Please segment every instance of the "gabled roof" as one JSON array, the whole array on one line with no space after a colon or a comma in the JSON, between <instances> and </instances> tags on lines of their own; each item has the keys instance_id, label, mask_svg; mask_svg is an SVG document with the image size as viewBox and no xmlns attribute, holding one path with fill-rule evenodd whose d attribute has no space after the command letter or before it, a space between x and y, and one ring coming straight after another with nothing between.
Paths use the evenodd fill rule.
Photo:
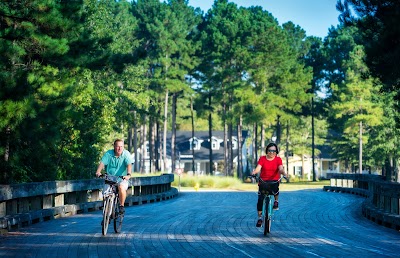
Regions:
<instances>
[{"instance_id":1,"label":"gabled roof","mask_svg":"<svg viewBox=\"0 0 400 258\"><path fill-rule=\"evenodd\" d=\"M192 137L192 131L176 131L176 158L180 154L182 159L191 159L192 151L190 148L190 140ZM193 136L202 141L200 150L194 150L195 160L209 160L209 153L211 146L211 141L209 141L209 131L196 131ZM213 131L212 136L222 140L220 143L220 147L219 150L212 150L213 154L213 160L223 160L224 149L223 138L223 131ZM242 131L242 146L248 136L248 131ZM167 137L168 147L168 152L170 155L171 134L172 133L168 133ZM233 150L235 156L237 156L238 149ZM238 133L235 132L233 134L236 138Z\"/></svg>"}]
</instances>

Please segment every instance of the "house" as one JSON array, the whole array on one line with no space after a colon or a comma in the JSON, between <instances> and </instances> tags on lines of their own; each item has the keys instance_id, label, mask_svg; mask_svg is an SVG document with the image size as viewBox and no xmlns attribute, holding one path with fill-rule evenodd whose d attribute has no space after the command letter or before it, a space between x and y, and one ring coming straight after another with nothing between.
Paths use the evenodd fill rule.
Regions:
<instances>
[{"instance_id":1,"label":"house","mask_svg":"<svg viewBox=\"0 0 400 258\"><path fill-rule=\"evenodd\" d=\"M326 178L328 173L338 173L343 172L343 167L340 161L332 155L332 149L327 145L320 145L315 147L320 151L320 154L315 156L314 161L315 171L317 179ZM281 156L285 167L288 166L288 171L289 175L297 177L304 178L311 180L313 176L312 173L312 155L296 155L291 154L288 158L288 162L286 162L286 155L282 150Z\"/></svg>"},{"instance_id":2,"label":"house","mask_svg":"<svg viewBox=\"0 0 400 258\"><path fill-rule=\"evenodd\" d=\"M175 156L176 160L174 169L171 168L171 133L167 133L167 167L164 171L168 173L176 172L177 169L182 170L187 174L202 175L210 174L210 160L209 156L210 148L212 149L213 165L213 170L215 174L222 173L224 164L224 136L222 131L212 131L212 139L209 139L209 131L194 131L194 138L191 131L177 131L175 141ZM233 155L234 167L237 167L238 159L239 143L242 147L242 151L243 171L245 171L247 163L246 158L247 149L245 143L248 136L248 131L242 131L242 142L238 143L237 133L233 133L233 140L232 144L233 148ZM150 170L149 149L149 144L146 140L144 152L144 165L141 170L148 174ZM140 156L141 148L137 150L139 167L142 159ZM160 156L162 156L162 152L160 149Z\"/></svg>"},{"instance_id":3,"label":"house","mask_svg":"<svg viewBox=\"0 0 400 258\"><path fill-rule=\"evenodd\" d=\"M217 175L223 171L224 155L224 135L222 131L213 131L211 139L209 137L209 131L198 131L194 132L194 138L191 131L177 131L176 136L176 144L175 155L177 159L176 168L180 168L184 171L190 174L203 175L210 174L210 149L212 149L213 169L216 175ZM245 160L247 151L245 143L248 136L248 131L242 131L242 142L238 143L237 133L233 133L232 143L234 167L237 167L239 145L242 145L242 156L243 164L246 164ZM171 136L169 133L168 138L168 142L170 143ZM172 149L168 148L169 157ZM193 164L194 166L194 172L193 169Z\"/></svg>"},{"instance_id":4,"label":"house","mask_svg":"<svg viewBox=\"0 0 400 258\"><path fill-rule=\"evenodd\" d=\"M224 150L223 131L213 131L211 140L208 131L194 131L194 138L191 131L177 131L175 141L175 156L176 160L174 169L171 168L171 132L167 136L167 168L164 170L169 173L180 171L193 175L206 175L210 174L210 163L209 152L211 147L213 154L213 170L215 175L224 174ZM289 154L288 161L286 161L286 154L283 149L278 155L282 158L284 167L288 167L287 171L289 175L308 179L312 179L312 158L308 155L303 155ZM316 146L322 152L314 158L316 175L317 178L326 178L327 173L332 172L342 172L344 166L336 159L332 156L329 146ZM242 159L243 173L250 171L255 167L246 159L252 156L252 145L246 145L246 141L249 136L247 129L242 132L242 142L238 143L237 133L233 133L233 154L234 168L237 168L238 159L239 143L242 147ZM144 172L148 174L150 165L148 149L148 142L146 142ZM260 155L265 155L264 150L260 150ZM162 155L160 150L160 157Z\"/></svg>"}]
</instances>

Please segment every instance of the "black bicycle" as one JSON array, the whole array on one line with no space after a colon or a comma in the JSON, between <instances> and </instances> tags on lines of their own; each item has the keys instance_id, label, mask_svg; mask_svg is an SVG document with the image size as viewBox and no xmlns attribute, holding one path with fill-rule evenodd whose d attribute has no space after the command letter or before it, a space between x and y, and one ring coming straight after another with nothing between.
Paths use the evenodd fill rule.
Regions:
<instances>
[{"instance_id":1,"label":"black bicycle","mask_svg":"<svg viewBox=\"0 0 400 258\"><path fill-rule=\"evenodd\" d=\"M124 214L120 212L119 208L118 179L123 179L123 176L114 176L105 174L102 176L105 180L105 183L111 186L107 190L103 192L103 213L102 230L102 234L105 235L107 234L108 227L113 219L114 229L115 233L120 233L122 228L123 218L124 220Z\"/></svg>"},{"instance_id":2,"label":"black bicycle","mask_svg":"<svg viewBox=\"0 0 400 258\"><path fill-rule=\"evenodd\" d=\"M249 177L251 177L256 179L256 181L260 182L258 183L263 185L260 187L262 192L260 193L264 195L262 210L262 214L264 231L264 236L268 233L270 233L272 221L272 216L274 211L273 209L274 199L275 201L274 195L277 194L272 191L272 185L279 183L282 179L283 178L287 179L286 177L282 177L278 180L274 181L266 181L262 180L259 176L253 175Z\"/></svg>"}]
</instances>

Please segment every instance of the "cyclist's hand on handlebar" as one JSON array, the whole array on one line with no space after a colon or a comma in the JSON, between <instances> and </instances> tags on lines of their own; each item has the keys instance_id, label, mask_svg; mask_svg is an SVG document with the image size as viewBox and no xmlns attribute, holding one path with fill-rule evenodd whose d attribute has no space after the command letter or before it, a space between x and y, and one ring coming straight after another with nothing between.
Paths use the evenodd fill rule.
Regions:
<instances>
[{"instance_id":1,"label":"cyclist's hand on handlebar","mask_svg":"<svg viewBox=\"0 0 400 258\"><path fill-rule=\"evenodd\" d=\"M101 172L96 172L96 177L101 177L102 176Z\"/></svg>"}]
</instances>

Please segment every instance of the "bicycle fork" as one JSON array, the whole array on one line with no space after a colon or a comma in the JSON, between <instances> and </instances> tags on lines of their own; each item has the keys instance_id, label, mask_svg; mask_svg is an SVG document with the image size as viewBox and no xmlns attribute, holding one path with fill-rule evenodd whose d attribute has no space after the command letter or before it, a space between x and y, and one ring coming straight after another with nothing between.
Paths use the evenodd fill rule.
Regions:
<instances>
[{"instance_id":1,"label":"bicycle fork","mask_svg":"<svg viewBox=\"0 0 400 258\"><path fill-rule=\"evenodd\" d=\"M114 193L113 193L106 196L105 195L105 200L103 206L106 209L103 209L103 216L106 213L110 218L114 207L115 195Z\"/></svg>"}]
</instances>

